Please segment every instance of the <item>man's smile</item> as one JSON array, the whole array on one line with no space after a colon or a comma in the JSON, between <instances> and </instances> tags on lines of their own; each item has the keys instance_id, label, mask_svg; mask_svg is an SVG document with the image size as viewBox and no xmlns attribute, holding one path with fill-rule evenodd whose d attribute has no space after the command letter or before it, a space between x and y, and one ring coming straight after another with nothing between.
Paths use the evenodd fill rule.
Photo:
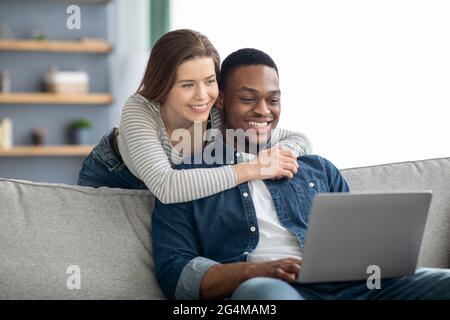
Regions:
<instances>
[{"instance_id":1,"label":"man's smile","mask_svg":"<svg viewBox=\"0 0 450 320\"><path fill-rule=\"evenodd\" d=\"M256 118L250 118L244 119L245 122L253 128L260 129L268 129L271 127L273 120L271 117L260 117Z\"/></svg>"}]
</instances>

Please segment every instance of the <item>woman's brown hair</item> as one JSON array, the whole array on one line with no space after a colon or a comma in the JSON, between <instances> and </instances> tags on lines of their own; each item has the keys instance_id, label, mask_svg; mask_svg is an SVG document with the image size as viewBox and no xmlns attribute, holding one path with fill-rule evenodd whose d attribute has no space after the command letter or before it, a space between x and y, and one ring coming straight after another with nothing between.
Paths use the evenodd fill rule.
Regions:
<instances>
[{"instance_id":1,"label":"woman's brown hair","mask_svg":"<svg viewBox=\"0 0 450 320\"><path fill-rule=\"evenodd\" d=\"M217 51L207 37L199 32L188 29L179 29L165 34L156 42L151 52L143 79L137 92L146 98L163 104L169 92L176 80L176 73L179 66L185 61L199 57L211 57L214 61L216 77L216 81L219 81L220 63L220 57Z\"/></svg>"}]
</instances>

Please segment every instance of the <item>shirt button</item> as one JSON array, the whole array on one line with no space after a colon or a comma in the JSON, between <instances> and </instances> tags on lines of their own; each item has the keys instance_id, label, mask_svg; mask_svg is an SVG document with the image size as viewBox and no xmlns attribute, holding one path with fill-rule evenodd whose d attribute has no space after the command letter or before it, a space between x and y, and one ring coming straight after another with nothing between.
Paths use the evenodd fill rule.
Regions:
<instances>
[{"instance_id":1,"label":"shirt button","mask_svg":"<svg viewBox=\"0 0 450 320\"><path fill-rule=\"evenodd\" d=\"M245 253L244 251L244 255L248 255L250 253L246 251Z\"/></svg>"},{"instance_id":2,"label":"shirt button","mask_svg":"<svg viewBox=\"0 0 450 320\"><path fill-rule=\"evenodd\" d=\"M310 187L314 187L314 183L312 182L310 183L309 184Z\"/></svg>"},{"instance_id":3,"label":"shirt button","mask_svg":"<svg viewBox=\"0 0 450 320\"><path fill-rule=\"evenodd\" d=\"M250 229L251 232L255 232L256 230L256 229L253 225Z\"/></svg>"},{"instance_id":4,"label":"shirt button","mask_svg":"<svg viewBox=\"0 0 450 320\"><path fill-rule=\"evenodd\" d=\"M248 197L248 193L246 192L244 192L243 195L246 199Z\"/></svg>"},{"instance_id":5,"label":"shirt button","mask_svg":"<svg viewBox=\"0 0 450 320\"><path fill-rule=\"evenodd\" d=\"M242 155L238 152L236 152L236 157L240 157Z\"/></svg>"}]
</instances>

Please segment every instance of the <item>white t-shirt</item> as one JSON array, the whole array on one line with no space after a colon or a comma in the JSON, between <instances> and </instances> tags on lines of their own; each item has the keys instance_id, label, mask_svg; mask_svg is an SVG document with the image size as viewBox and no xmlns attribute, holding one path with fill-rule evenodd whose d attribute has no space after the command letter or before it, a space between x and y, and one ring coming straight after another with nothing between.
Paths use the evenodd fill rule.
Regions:
<instances>
[{"instance_id":1,"label":"white t-shirt","mask_svg":"<svg viewBox=\"0 0 450 320\"><path fill-rule=\"evenodd\" d=\"M269 190L262 180L253 180L248 183L257 217L259 229L259 241L255 250L249 253L247 260L250 262L259 262L275 260L290 257L302 258L302 252L297 237L281 225L276 212Z\"/></svg>"}]
</instances>

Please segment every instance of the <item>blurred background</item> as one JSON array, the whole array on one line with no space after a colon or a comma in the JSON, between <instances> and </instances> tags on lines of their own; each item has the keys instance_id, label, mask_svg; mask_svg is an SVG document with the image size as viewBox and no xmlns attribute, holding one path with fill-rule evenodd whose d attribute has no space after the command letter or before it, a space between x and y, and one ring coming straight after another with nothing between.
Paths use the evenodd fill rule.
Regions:
<instances>
[{"instance_id":1,"label":"blurred background","mask_svg":"<svg viewBox=\"0 0 450 320\"><path fill-rule=\"evenodd\" d=\"M224 59L230 53L242 47L255 47L271 55L279 67L283 109L279 126L308 134L316 153L328 158L340 168L450 156L450 129L448 112L450 101L450 2L443 0L339 0L294 1L284 0L93 0L76 1L54 0L0 0L0 177L29 180L75 184L83 159L104 134L119 123L122 107L127 98L136 91L143 75L152 44L166 31L182 28L196 29L208 36Z\"/></svg>"}]
</instances>

